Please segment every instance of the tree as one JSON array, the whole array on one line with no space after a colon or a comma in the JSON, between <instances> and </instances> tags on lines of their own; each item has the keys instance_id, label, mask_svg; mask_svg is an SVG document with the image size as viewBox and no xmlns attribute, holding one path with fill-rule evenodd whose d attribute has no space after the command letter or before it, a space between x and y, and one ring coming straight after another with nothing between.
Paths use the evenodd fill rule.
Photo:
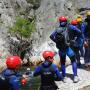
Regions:
<instances>
[{"instance_id":1,"label":"tree","mask_svg":"<svg viewBox=\"0 0 90 90\"><path fill-rule=\"evenodd\" d=\"M35 30L35 21L33 17L32 20L33 21L30 21L24 18L19 17L15 19L17 20L16 21L12 27L9 27L9 31L10 35L9 39L10 43L9 41L10 45L10 50L11 54L16 55L14 54L21 56L22 60L24 56L24 55L28 48L29 49L31 46L31 38L30 38L32 34Z\"/></svg>"}]
</instances>

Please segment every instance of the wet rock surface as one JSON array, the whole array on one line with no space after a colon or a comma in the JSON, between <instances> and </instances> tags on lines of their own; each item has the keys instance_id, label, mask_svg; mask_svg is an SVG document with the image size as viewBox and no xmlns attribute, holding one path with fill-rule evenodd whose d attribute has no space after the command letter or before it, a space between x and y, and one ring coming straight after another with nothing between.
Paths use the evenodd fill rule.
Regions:
<instances>
[{"instance_id":1,"label":"wet rock surface","mask_svg":"<svg viewBox=\"0 0 90 90\"><path fill-rule=\"evenodd\" d=\"M58 90L69 90L67 89L72 90L90 90L90 71L86 71L83 64L82 64L81 68L78 68L78 72L79 82L77 83L73 83L73 77L72 66L71 65L66 68L67 78L66 79L66 83L61 82L63 81L57 82L56 82L59 88ZM83 63L83 60L82 61Z\"/></svg>"}]
</instances>

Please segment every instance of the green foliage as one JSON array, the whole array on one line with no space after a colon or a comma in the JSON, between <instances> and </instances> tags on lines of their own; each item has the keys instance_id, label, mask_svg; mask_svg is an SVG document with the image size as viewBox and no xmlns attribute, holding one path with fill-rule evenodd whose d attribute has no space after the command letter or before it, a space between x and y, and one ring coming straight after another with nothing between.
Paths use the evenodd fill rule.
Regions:
<instances>
[{"instance_id":1,"label":"green foliage","mask_svg":"<svg viewBox=\"0 0 90 90\"><path fill-rule=\"evenodd\" d=\"M14 25L13 26L9 28L9 32L12 33L13 33L20 36L21 37L25 38L29 38L34 30L35 30L35 23L34 18L31 23L29 20L22 18L18 17L17 19L16 17L16 21Z\"/></svg>"}]
</instances>

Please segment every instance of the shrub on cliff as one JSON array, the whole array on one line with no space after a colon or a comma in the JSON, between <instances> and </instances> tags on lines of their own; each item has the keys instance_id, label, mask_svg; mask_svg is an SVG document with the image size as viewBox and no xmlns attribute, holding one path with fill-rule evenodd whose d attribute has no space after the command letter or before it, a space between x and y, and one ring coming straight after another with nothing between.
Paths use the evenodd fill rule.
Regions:
<instances>
[{"instance_id":1,"label":"shrub on cliff","mask_svg":"<svg viewBox=\"0 0 90 90\"><path fill-rule=\"evenodd\" d=\"M31 45L31 38L30 38L32 33L35 31L35 21L33 17L32 21L30 21L24 18L18 17L17 19L16 17L16 21L11 28L10 26L9 28L10 38L9 42L10 40L10 50L11 54L12 54L16 55L14 54L20 55L23 60L23 58L25 53L27 49L29 49ZM11 38L12 37L14 38Z\"/></svg>"}]
</instances>

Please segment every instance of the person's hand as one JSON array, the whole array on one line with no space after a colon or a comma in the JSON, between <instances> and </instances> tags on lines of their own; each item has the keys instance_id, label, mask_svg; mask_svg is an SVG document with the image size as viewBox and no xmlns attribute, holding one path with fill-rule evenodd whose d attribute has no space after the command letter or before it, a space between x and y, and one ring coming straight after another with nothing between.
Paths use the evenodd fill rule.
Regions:
<instances>
[{"instance_id":1,"label":"person's hand","mask_svg":"<svg viewBox=\"0 0 90 90\"><path fill-rule=\"evenodd\" d=\"M70 40L70 45L73 45L77 42L75 40Z\"/></svg>"},{"instance_id":2,"label":"person's hand","mask_svg":"<svg viewBox=\"0 0 90 90\"><path fill-rule=\"evenodd\" d=\"M29 76L25 74L23 74L22 77L23 78L27 80L29 79Z\"/></svg>"},{"instance_id":3,"label":"person's hand","mask_svg":"<svg viewBox=\"0 0 90 90\"><path fill-rule=\"evenodd\" d=\"M84 43L84 47L88 47L88 42L86 40Z\"/></svg>"}]
</instances>

